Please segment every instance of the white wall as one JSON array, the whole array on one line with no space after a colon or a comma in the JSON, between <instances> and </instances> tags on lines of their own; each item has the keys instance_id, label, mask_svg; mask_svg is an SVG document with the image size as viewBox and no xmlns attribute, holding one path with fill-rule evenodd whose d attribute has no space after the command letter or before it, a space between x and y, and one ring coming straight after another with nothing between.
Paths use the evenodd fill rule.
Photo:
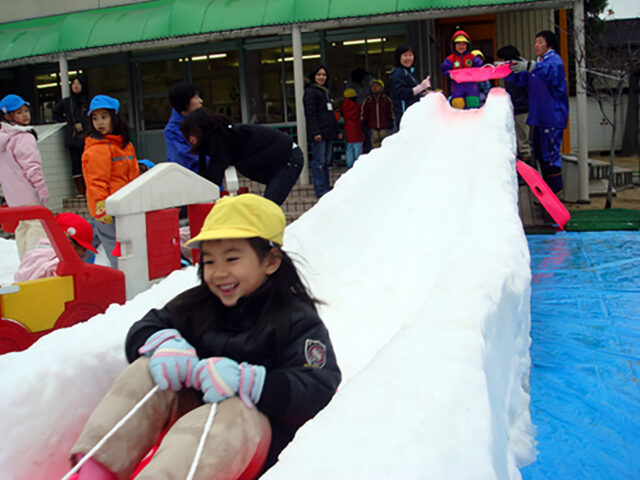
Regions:
<instances>
[{"instance_id":1,"label":"white wall","mask_svg":"<svg viewBox=\"0 0 640 480\"><path fill-rule=\"evenodd\" d=\"M612 129L611 125L607 123L596 100L592 97L588 97L587 102L587 119L588 149L591 151L608 151L610 147ZM622 96L621 104L617 108L616 133L614 145L617 150L621 148L627 104L627 94ZM570 97L569 101L570 111L570 138L572 150L576 150L577 146L577 121L575 97ZM605 110L610 118L612 118L613 107L611 103L605 105Z\"/></svg>"},{"instance_id":2,"label":"white wall","mask_svg":"<svg viewBox=\"0 0 640 480\"><path fill-rule=\"evenodd\" d=\"M34 126L39 136L38 143L38 147L42 157L43 169L45 177L45 181L50 194L50 200L47 206L52 212L57 213L62 210L63 203L63 199L75 196L76 192L71 177L71 164L68 151L64 144L64 123L59 124L43 125Z\"/></svg>"}]
</instances>

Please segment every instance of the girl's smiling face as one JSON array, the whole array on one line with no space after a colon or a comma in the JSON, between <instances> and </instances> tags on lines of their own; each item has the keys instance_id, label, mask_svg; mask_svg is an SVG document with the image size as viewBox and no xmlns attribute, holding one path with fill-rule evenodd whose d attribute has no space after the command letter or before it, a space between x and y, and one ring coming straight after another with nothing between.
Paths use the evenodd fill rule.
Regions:
<instances>
[{"instance_id":1,"label":"girl's smiling face","mask_svg":"<svg viewBox=\"0 0 640 480\"><path fill-rule=\"evenodd\" d=\"M96 131L98 131L102 136L113 133L113 124L110 112L104 108L100 108L91 112L91 117L92 123Z\"/></svg>"},{"instance_id":2,"label":"girl's smiling face","mask_svg":"<svg viewBox=\"0 0 640 480\"><path fill-rule=\"evenodd\" d=\"M462 41L460 41L455 43L455 47L456 51L460 54L464 54L467 49L468 46L466 42Z\"/></svg>"},{"instance_id":3,"label":"girl's smiling face","mask_svg":"<svg viewBox=\"0 0 640 480\"><path fill-rule=\"evenodd\" d=\"M201 252L203 267L203 278L209 289L227 307L234 307L241 297L245 297L253 293L266 281L267 277L277 271L281 262L281 257L274 253L275 247L262 261L247 239L224 239L203 241L201 245Z\"/></svg>"}]
</instances>

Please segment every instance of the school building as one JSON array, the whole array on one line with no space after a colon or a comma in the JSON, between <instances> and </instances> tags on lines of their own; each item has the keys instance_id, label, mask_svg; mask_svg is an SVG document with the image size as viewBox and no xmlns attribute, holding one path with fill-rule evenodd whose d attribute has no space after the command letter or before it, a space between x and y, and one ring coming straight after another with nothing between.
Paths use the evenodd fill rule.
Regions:
<instances>
[{"instance_id":1,"label":"school building","mask_svg":"<svg viewBox=\"0 0 640 480\"><path fill-rule=\"evenodd\" d=\"M202 91L206 106L229 116L234 121L266 124L289 131L301 143L305 140L302 98L306 76L317 64L327 64L334 98L340 102L344 86L352 71L359 67L385 82L393 66L393 51L401 42L414 45L418 78L431 74L433 86L447 89L440 73L440 65L450 50L450 37L458 26L468 31L475 47L491 59L502 45L514 44L526 58L533 58L534 34L542 29L555 31L561 43L560 53L569 72L568 44L575 39L567 34L567 23L581 21L582 1L567 0L319 0L63 0L44 2L37 0L0 0L0 95L15 92L32 103L35 123L52 122L52 106L68 93L68 80L81 73L88 81L90 95L107 94L120 99L123 113L132 127L138 155L157 161L165 159L162 132L171 110L166 94L173 83L183 80L193 81ZM579 116L573 106L571 122L573 132ZM578 142L566 138L566 147L576 149ZM576 84L572 74L572 96Z\"/></svg>"}]
</instances>

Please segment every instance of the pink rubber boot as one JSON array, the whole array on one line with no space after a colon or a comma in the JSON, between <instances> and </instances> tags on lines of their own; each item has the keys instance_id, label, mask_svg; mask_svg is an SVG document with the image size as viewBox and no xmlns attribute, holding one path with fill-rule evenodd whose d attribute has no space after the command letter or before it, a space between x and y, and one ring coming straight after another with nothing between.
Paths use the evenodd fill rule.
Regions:
<instances>
[{"instance_id":1,"label":"pink rubber boot","mask_svg":"<svg viewBox=\"0 0 640 480\"><path fill-rule=\"evenodd\" d=\"M78 476L78 480L117 480L117 477L105 467L101 464L92 458L91 458L80 468Z\"/></svg>"}]
</instances>

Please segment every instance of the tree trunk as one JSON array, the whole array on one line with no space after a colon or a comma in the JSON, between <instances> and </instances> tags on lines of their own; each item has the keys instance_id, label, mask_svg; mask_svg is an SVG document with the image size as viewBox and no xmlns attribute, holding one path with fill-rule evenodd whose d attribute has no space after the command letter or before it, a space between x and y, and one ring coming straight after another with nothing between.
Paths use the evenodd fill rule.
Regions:
<instances>
[{"instance_id":1,"label":"tree trunk","mask_svg":"<svg viewBox=\"0 0 640 480\"><path fill-rule=\"evenodd\" d=\"M604 209L610 209L612 205L615 160L615 139L617 120L617 107L621 99L623 88L623 79L619 79L617 83L617 87L615 91L615 95L613 97L613 108L612 121L611 123L612 129L610 145L610 160L608 176L608 183L606 200Z\"/></svg>"},{"instance_id":2,"label":"tree trunk","mask_svg":"<svg viewBox=\"0 0 640 480\"><path fill-rule=\"evenodd\" d=\"M626 117L622 142L622 155L629 156L640 153L639 131L638 118L639 113L638 98L638 88L640 81L640 70L632 71L629 78L629 82Z\"/></svg>"}]
</instances>

